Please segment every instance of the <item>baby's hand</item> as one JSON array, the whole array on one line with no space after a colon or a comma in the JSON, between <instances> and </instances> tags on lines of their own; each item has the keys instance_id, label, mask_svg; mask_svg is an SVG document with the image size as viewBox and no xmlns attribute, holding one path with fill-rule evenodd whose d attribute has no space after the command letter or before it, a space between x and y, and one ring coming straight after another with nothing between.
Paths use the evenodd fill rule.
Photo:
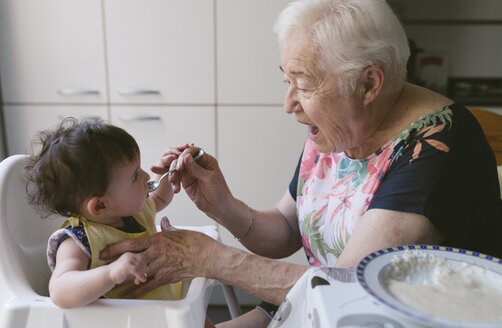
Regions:
<instances>
[{"instance_id":1,"label":"baby's hand","mask_svg":"<svg viewBox=\"0 0 502 328\"><path fill-rule=\"evenodd\" d=\"M142 283L146 282L146 263L143 259L139 254L127 252L123 254L115 261L109 264L109 274L112 281L116 284L120 284L127 280L129 277L133 276L135 285L138 285Z\"/></svg>"}]
</instances>

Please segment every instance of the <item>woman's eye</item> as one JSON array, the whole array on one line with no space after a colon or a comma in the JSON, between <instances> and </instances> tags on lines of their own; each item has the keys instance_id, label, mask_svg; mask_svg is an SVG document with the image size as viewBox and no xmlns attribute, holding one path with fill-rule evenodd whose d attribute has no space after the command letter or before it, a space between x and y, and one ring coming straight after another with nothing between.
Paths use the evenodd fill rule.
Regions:
<instances>
[{"instance_id":1,"label":"woman's eye","mask_svg":"<svg viewBox=\"0 0 502 328\"><path fill-rule=\"evenodd\" d=\"M138 179L138 174L140 173L136 173L133 179L133 182L136 182Z\"/></svg>"},{"instance_id":2,"label":"woman's eye","mask_svg":"<svg viewBox=\"0 0 502 328\"><path fill-rule=\"evenodd\" d=\"M303 92L312 90L311 84L306 81L302 80L297 83L297 88L298 90Z\"/></svg>"}]
</instances>

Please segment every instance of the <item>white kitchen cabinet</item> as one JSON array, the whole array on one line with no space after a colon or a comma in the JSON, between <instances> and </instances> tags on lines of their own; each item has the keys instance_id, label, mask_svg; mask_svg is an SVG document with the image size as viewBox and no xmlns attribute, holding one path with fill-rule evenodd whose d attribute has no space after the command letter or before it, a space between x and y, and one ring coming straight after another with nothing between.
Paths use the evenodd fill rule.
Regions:
<instances>
[{"instance_id":1,"label":"white kitchen cabinet","mask_svg":"<svg viewBox=\"0 0 502 328\"><path fill-rule=\"evenodd\" d=\"M136 139L141 151L141 165L144 170L152 175L150 167L156 164L163 150L175 145L191 142L213 155L215 151L215 110L213 106L196 107L190 106L171 107L165 106L112 106L111 111L112 123L125 129ZM209 219L205 214L199 211L182 189L174 198L173 202L157 215L157 222L164 214L169 218L172 224L179 225L202 225L215 224L213 220Z\"/></svg>"},{"instance_id":2,"label":"white kitchen cabinet","mask_svg":"<svg viewBox=\"0 0 502 328\"><path fill-rule=\"evenodd\" d=\"M291 0L268 1L264 0L249 1L241 0L216 0L217 88L218 119L217 124L217 145L219 162L228 184L234 196L246 202L253 208L262 209L272 208L285 192L293 175L306 135L306 128L295 121L293 116L289 116L284 113L282 105L287 88L283 81L283 75L279 68L280 64L280 52L277 37L273 31L273 26L278 14ZM238 248L245 249L227 230L221 227L219 232L224 243ZM295 263L307 264L304 251L301 250L284 260Z\"/></svg>"},{"instance_id":3,"label":"white kitchen cabinet","mask_svg":"<svg viewBox=\"0 0 502 328\"><path fill-rule=\"evenodd\" d=\"M8 155L21 154L31 154L31 144L35 134L42 130L53 128L63 119L67 117L74 117L80 120L106 120L108 116L106 106L45 106L17 105L3 106L4 123L5 131L7 137L7 145Z\"/></svg>"},{"instance_id":4,"label":"white kitchen cabinet","mask_svg":"<svg viewBox=\"0 0 502 328\"><path fill-rule=\"evenodd\" d=\"M301 151L306 132L292 117L283 113L282 104L286 88L279 68L280 56L277 38L273 31L273 22L289 0L266 1L222 0L146 0L142 1L124 0L1 0L0 5L0 70L7 142L9 155L28 152L30 142L37 131L55 126L63 117L91 118L98 117L124 128L136 138L142 152L142 167L148 171L166 147L191 141L218 158L234 195L259 209L271 208L287 189ZM203 225L215 223L201 213L182 191L158 217L166 214L176 225ZM226 232L222 237L224 242L234 246L240 244ZM302 250L296 262L302 263L304 255Z\"/></svg>"},{"instance_id":5,"label":"white kitchen cabinet","mask_svg":"<svg viewBox=\"0 0 502 328\"><path fill-rule=\"evenodd\" d=\"M218 109L218 145L219 163L230 189L235 197L247 203L252 207L260 210L272 208L288 188L304 144L307 133L305 126L297 123L293 116L285 114L282 107L278 106L270 107L236 106L231 106ZM243 249L242 245L225 229L221 227L220 232L222 241L226 244ZM303 249L285 260L302 264L307 264L304 252Z\"/></svg>"},{"instance_id":6,"label":"white kitchen cabinet","mask_svg":"<svg viewBox=\"0 0 502 328\"><path fill-rule=\"evenodd\" d=\"M279 68L280 64L280 52L277 37L273 31L273 25L279 13L290 0L256 0L252 1L242 0L216 0L217 18L216 26L217 34L216 40L217 44L217 102L223 104L282 104L286 88L283 82L283 75Z\"/></svg>"},{"instance_id":7,"label":"white kitchen cabinet","mask_svg":"<svg viewBox=\"0 0 502 328\"><path fill-rule=\"evenodd\" d=\"M3 103L97 103L102 104L107 102L103 29L100 0L46 0L42 1L24 0L1 0L0 5L0 63Z\"/></svg>"},{"instance_id":8,"label":"white kitchen cabinet","mask_svg":"<svg viewBox=\"0 0 502 328\"><path fill-rule=\"evenodd\" d=\"M104 0L104 10L106 26L108 67L110 79L110 99L112 103L154 103L215 104L214 54L214 9L212 0L185 0L181 1L171 0Z\"/></svg>"}]
</instances>

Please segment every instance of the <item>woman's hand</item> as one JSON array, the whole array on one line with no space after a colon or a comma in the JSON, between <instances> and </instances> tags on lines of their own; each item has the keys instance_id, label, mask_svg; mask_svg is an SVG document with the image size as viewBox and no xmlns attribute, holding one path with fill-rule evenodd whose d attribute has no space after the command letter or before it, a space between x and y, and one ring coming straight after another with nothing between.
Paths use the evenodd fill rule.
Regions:
<instances>
[{"instance_id":1,"label":"woman's hand","mask_svg":"<svg viewBox=\"0 0 502 328\"><path fill-rule=\"evenodd\" d=\"M156 174L155 180L158 180L161 175L169 171L169 170L177 168L177 164L179 156L187 149L199 149L195 148L193 143L187 143L171 147L163 151L159 159L158 163L150 168L151 171ZM179 183L177 187L174 191L176 193L180 191Z\"/></svg>"},{"instance_id":2,"label":"woman's hand","mask_svg":"<svg viewBox=\"0 0 502 328\"><path fill-rule=\"evenodd\" d=\"M148 281L127 297L136 298L162 285L196 277L205 277L218 280L225 284L232 285L248 293L273 304L280 304L290 289L308 268L305 266L273 260L245 252L241 250L221 244L205 234L193 231L175 229L170 225L168 220L164 217L161 222L162 232L142 238L130 239L106 248L101 254L101 259L109 259L126 252L137 252L147 264Z\"/></svg>"},{"instance_id":3,"label":"woman's hand","mask_svg":"<svg viewBox=\"0 0 502 328\"><path fill-rule=\"evenodd\" d=\"M160 179L160 175L176 167L178 156L185 150L193 146L193 144L182 144L180 145L169 148L162 153L157 164L157 165L151 167L152 172L157 176L154 177L155 181ZM170 204L174 196L179 190L179 185L175 190L168 179L163 179L157 189L150 193L150 197L154 200L157 212L160 211Z\"/></svg>"},{"instance_id":4,"label":"woman's hand","mask_svg":"<svg viewBox=\"0 0 502 328\"><path fill-rule=\"evenodd\" d=\"M215 253L215 248L220 244L205 234L193 231L176 229L172 227L165 216L161 222L162 232L145 237L127 240L123 242L107 247L101 254L101 259L109 259L126 252L142 252L137 254L146 262L147 267L148 281L131 294L126 296L129 298L137 298L154 289L162 285L201 276L208 277L212 276L211 260Z\"/></svg>"},{"instance_id":5,"label":"woman's hand","mask_svg":"<svg viewBox=\"0 0 502 328\"><path fill-rule=\"evenodd\" d=\"M183 150L178 156L176 160L176 166L177 170L170 175L169 179L174 187L175 192L179 191L181 184L190 198L194 202L199 209L215 220L219 221L227 211L233 198L220 169L217 160L211 155L206 153L196 161L192 158L200 148L194 147L190 147Z\"/></svg>"}]
</instances>

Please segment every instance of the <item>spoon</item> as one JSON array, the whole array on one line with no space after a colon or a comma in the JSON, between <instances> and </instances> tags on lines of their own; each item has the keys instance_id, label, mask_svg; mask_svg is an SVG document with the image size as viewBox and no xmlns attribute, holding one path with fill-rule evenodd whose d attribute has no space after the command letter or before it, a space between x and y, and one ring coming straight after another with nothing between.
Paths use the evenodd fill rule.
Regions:
<instances>
[{"instance_id":1,"label":"spoon","mask_svg":"<svg viewBox=\"0 0 502 328\"><path fill-rule=\"evenodd\" d=\"M165 173L160 177L158 181L154 181L154 180L148 182L148 191L149 193L155 191L159 186L162 179L178 169L174 168ZM201 148L195 156L194 155L194 160L196 160L201 157L204 153L204 152Z\"/></svg>"}]
</instances>

